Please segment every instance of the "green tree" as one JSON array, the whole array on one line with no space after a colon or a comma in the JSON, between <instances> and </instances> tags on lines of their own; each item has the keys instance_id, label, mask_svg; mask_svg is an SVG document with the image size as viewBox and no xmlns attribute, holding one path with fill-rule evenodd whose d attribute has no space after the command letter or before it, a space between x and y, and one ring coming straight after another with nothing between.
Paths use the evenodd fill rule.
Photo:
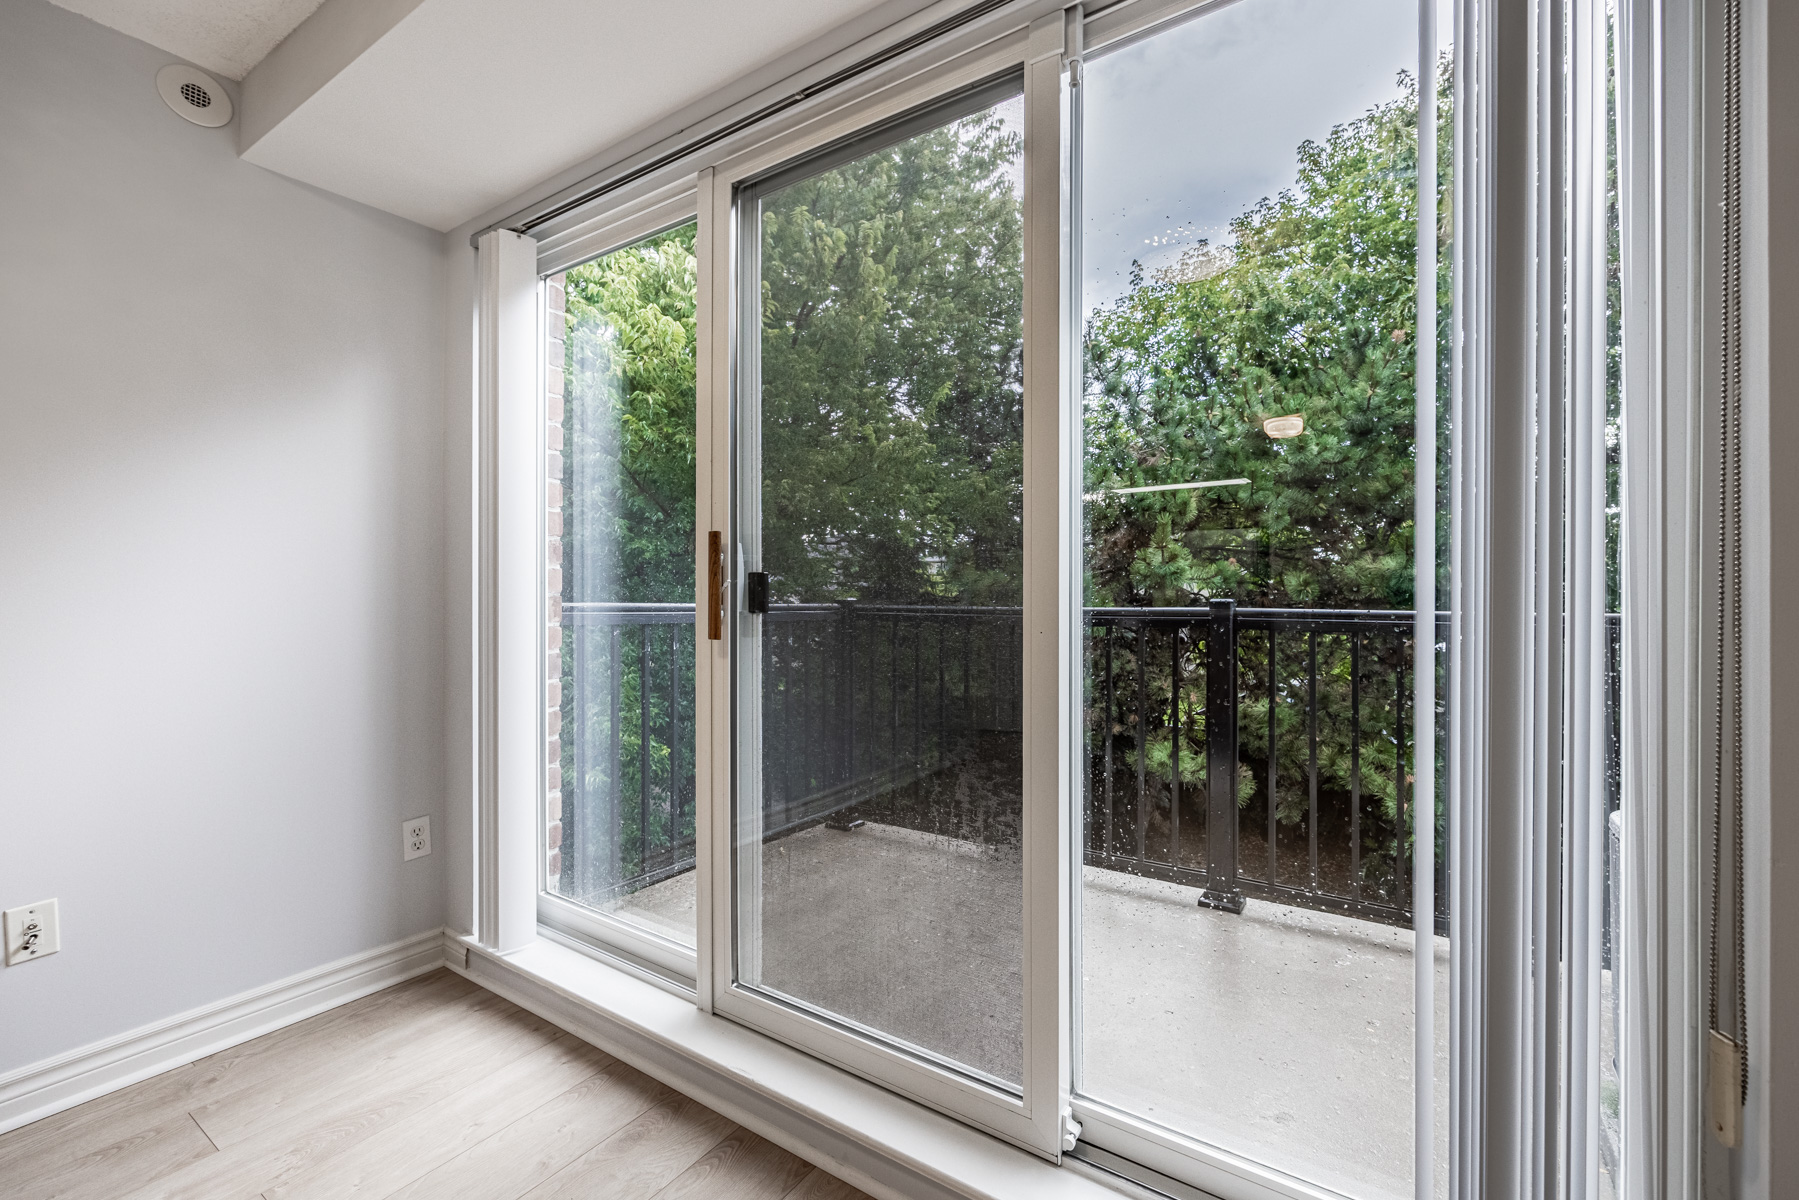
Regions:
<instances>
[{"instance_id":1,"label":"green tree","mask_svg":"<svg viewBox=\"0 0 1799 1200\"><path fill-rule=\"evenodd\" d=\"M1298 149L1295 183L1234 219L1228 245L1195 244L1177 263L1146 278L1137 267L1128 294L1090 318L1084 345L1088 600L1094 606L1182 606L1225 597L1255 607L1394 609L1412 606L1416 299L1417 86L1402 72L1396 97ZM1409 839L1394 833L1404 792L1408 714L1400 695L1412 655L1405 633L1367 635L1353 649L1347 636L1240 634L1238 799L1295 828L1309 811L1309 674L1317 654L1319 785L1325 813L1347 814L1352 792L1376 807L1362 820L1363 893L1399 883L1394 856ZM1203 713L1204 683L1198 644L1175 650L1163 636L1147 641L1143 696L1135 694L1136 640L1110 634L1112 661L1121 692L1115 712L1090 709L1094 737L1143 738L1148 774L1170 782L1175 762L1171 652L1184 656L1180 711ZM1181 781L1195 803L1205 784L1205 721L1183 718L1179 752ZM1440 232L1450 229L1450 80L1446 63L1439 78ZM1442 413L1438 544L1446 584L1448 407ZM1239 478L1245 485L1129 494L1114 489ZM1266 418L1302 416L1304 433L1279 440L1262 431ZM1439 343L1448 352L1448 272L1439 281ZM1282 771L1269 797L1270 717ZM1351 692L1359 692L1359 733L1349 728ZM1162 714L1138 730L1134 713Z\"/></svg>"},{"instance_id":2,"label":"green tree","mask_svg":"<svg viewBox=\"0 0 1799 1200\"><path fill-rule=\"evenodd\" d=\"M762 201L762 555L775 600L1018 604L1021 566L1022 440L1021 213L1012 173L1021 153L1020 136L990 109L794 183Z\"/></svg>"},{"instance_id":3,"label":"green tree","mask_svg":"<svg viewBox=\"0 0 1799 1200\"><path fill-rule=\"evenodd\" d=\"M1216 596L1264 607L1407 608L1411 603L1416 127L1416 83L1403 75L1396 98L1298 148L1295 184L1237 217L1228 246L1195 245L1176 266L1135 280L1129 293L1091 318L1084 336L1088 602L1095 605L1191 605ZM1015 175L1022 148L1015 128L990 109L793 183L761 199L761 442L763 559L777 601L1018 605L1022 551L1022 220ZM604 599L683 599L692 597L694 237L691 226L569 273L571 410L597 414L589 429L571 428L568 457L575 542L590 529L594 562L569 582L616 580ZM1319 639L1320 711L1344 715L1352 685L1361 684L1360 790L1387 820L1365 825L1365 866L1392 852L1404 771L1399 683L1411 656L1401 637L1361 647L1361 678L1352 682L1346 641ZM1271 702L1282 761L1302 762L1307 734L1297 675L1306 647L1279 641L1277 679L1266 678L1267 636L1245 635L1240 716L1246 805L1262 790ZM1348 725L1334 716L1320 729L1320 783L1327 794L1345 798L1353 775ZM1120 702L1167 714L1173 698L1166 640L1152 647L1145 695ZM1441 229L1449 229L1449 74L1439 76ZM1182 736L1182 780L1203 781L1204 721L1189 721ZM1150 773L1171 779L1173 738L1153 728L1143 734ZM1239 477L1245 486L1118 496L1115 488ZM1284 826L1301 820L1306 791L1284 777L1271 799ZM1276 441L1261 431L1266 417L1303 415L1303 435ZM1181 706L1201 711L1203 678L1189 658ZM1440 282L1441 347L1449 348L1447 271ZM1131 678L1133 648L1114 643L1116 675ZM1116 714L1091 713L1121 738L1137 736ZM1440 503L1439 546L1448 549L1447 503Z\"/></svg>"},{"instance_id":4,"label":"green tree","mask_svg":"<svg viewBox=\"0 0 1799 1200\"><path fill-rule=\"evenodd\" d=\"M695 392L696 226L689 224L567 271L566 404L564 461L566 569L564 599L593 601L690 601L694 598Z\"/></svg>"},{"instance_id":5,"label":"green tree","mask_svg":"<svg viewBox=\"0 0 1799 1200\"><path fill-rule=\"evenodd\" d=\"M1222 596L1258 606L1401 608L1411 606L1417 103L1416 82L1402 73L1398 97L1298 148L1296 183L1234 219L1230 246L1197 245L1174 266L1145 279L1139 267L1129 293L1091 318L1085 337L1089 595L1090 603L1180 605ZM1248 478L1244 486L1118 495L1114 488ZM1261 430L1265 418L1302 415L1304 434L1277 440ZM1447 75L1443 78L1442 178L1448 179ZM1438 536L1447 546L1447 509ZM1450 227L1445 185L1443 227Z\"/></svg>"},{"instance_id":6,"label":"green tree","mask_svg":"<svg viewBox=\"0 0 1799 1200\"><path fill-rule=\"evenodd\" d=\"M569 270L566 275L563 448L563 601L568 602L690 602L694 599L696 226L689 224ZM622 879L670 865L693 839L692 734L670 740L668 729L693 727L691 626L678 624L564 627L562 661L562 772L571 793L601 802L572 805L566 825L560 891L597 903ZM647 791L656 801L647 807L635 801ZM584 761L576 763L578 744L588 748Z\"/></svg>"}]
</instances>

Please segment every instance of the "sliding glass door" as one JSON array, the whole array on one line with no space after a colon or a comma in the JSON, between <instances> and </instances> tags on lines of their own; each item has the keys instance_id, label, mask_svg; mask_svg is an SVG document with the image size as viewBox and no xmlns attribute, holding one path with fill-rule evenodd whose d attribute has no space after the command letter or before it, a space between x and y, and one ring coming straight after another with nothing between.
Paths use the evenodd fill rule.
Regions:
<instances>
[{"instance_id":1,"label":"sliding glass door","mask_svg":"<svg viewBox=\"0 0 1799 1200\"><path fill-rule=\"evenodd\" d=\"M1015 76L765 176L739 192L746 305L740 347L749 365L739 423L740 662L738 708L741 729L735 814L735 980L744 989L1003 1093L1019 1094L1023 1074L1022 633L1022 104Z\"/></svg>"},{"instance_id":2,"label":"sliding glass door","mask_svg":"<svg viewBox=\"0 0 1799 1200\"><path fill-rule=\"evenodd\" d=\"M1242 0L1087 59L1080 91L1085 633L1085 815L1081 851L1077 1092L1097 1115L1265 1168L1266 1175L1381 1200L1414 1195L1415 954L1435 976L1439 1129L1447 1133L1448 913L1440 872L1426 943L1414 943L1414 838L1430 837L1436 865L1446 862L1442 811L1416 819L1415 672L1436 672L1449 614L1433 619L1422 654L1415 637L1414 480L1418 361L1418 270L1418 6L1415 0ZM1448 510L1433 499L1439 543L1447 563ZM1447 96L1448 71L1425 83Z\"/></svg>"},{"instance_id":3,"label":"sliding glass door","mask_svg":"<svg viewBox=\"0 0 1799 1200\"><path fill-rule=\"evenodd\" d=\"M1591 0L1556 7L1573 32L1555 88L1575 87L1558 176L1575 181L1531 254L1551 319L1534 323L1529 437L1512 480L1529 555L1499 563L1491 511L1494 368L1456 323L1495 327L1475 265L1450 270L1451 230L1488 238L1454 188L1455 73L1419 0L1230 0L1043 14L832 103L783 110L678 181L625 179L614 223L561 232L545 274L549 321L547 743L541 912L544 924L694 989L700 1005L1053 1160L1065 1154L1237 1200L1430 1197L1478 1159L1490 1031L1470 980L1513 982L1525 1012L1509 1013L1534 1190L1584 1199L1612 1194L1629 1139L1617 1101L1631 1067L1619 1015L1629 894L1618 495L1622 405L1616 211L1605 191L1606 20ZM1487 693L1531 716L1524 784L1483 763ZM1488 596L1500 577L1521 589L1502 636ZM1515 819L1515 860L1469 840ZM1460 1053L1461 1127L1450 1132L1450 1044ZM1530 658L1498 684L1486 672L1505 653ZM1450 1011L1452 928L1463 995Z\"/></svg>"}]
</instances>

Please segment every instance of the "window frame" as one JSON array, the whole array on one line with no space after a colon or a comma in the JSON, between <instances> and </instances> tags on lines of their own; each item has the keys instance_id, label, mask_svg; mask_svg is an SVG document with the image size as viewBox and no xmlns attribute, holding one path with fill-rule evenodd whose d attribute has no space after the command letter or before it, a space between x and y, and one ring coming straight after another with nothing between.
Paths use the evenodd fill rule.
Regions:
<instances>
[{"instance_id":1,"label":"window frame","mask_svg":"<svg viewBox=\"0 0 1799 1200\"><path fill-rule=\"evenodd\" d=\"M520 638L517 535L532 513L537 580L543 580L542 301L519 302L545 276L689 219L698 220L698 532L731 529L735 240L733 184L1011 63L1027 69L1026 180L1056 182L1055 218L1027 233L1027 255L1054 253L1056 290L1025 283L1027 362L1054 362L1064 390L1073 376L1065 203L1069 121L1062 63L1130 37L1224 0L1121 0L1086 18L1079 7L1023 0L612 191L570 214L517 233L496 227L478 237L475 390L476 591L476 930L480 945L511 953L538 934L569 935L542 891L544 588L531 598L534 654ZM1698 804L1696 586L1706 573L1697 556L1701 326L1692 290L1703 282L1704 16L1693 0L1619 0L1619 165L1628 324L1625 337L1625 660L1637 674L1625 703L1624 783L1644 817L1625 832L1628 939L1649 949L1626 982L1625 1156L1632 1194L1693 1194L1697 1184ZM696 947L689 976L697 1009L763 1027L801 1048L1053 1160L1085 1119L1089 1138L1109 1126L1135 1161L1198 1182L1189 1148L1163 1145L1110 1114L1070 1102L1070 871L1027 871L1028 910L1048 917L1026 936L1036 956L1025 980L1027 1013L1048 1003L1056 1036L1027 1039L1029 1105L967 1104L962 1078L895 1080L891 1051L815 1047L731 987L731 862L732 677L728 638L696 656ZM1445 791L1488 794L1495 696L1484 658L1493 636L1485 609L1468 623L1466 597L1487 595L1494 570L1492 462L1463 460L1468 438L1490 438L1496 357L1519 349L1493 318L1526 298L1490 287L1495 264L1518 249L1517 232L1493 227L1495 155L1538 134L1526 99L1541 67L1506 41L1492 6L1457 3L1456 285L1458 343L1450 386L1457 411L1456 615L1451 667L1457 716ZM1522 862L1494 859L1490 840L1457 809L1452 986L1452 1195L1476 1195L1489 1183L1494 1153L1516 1165L1542 1114L1526 1093L1491 1074L1542 1028L1507 998L1519 986L1525 911L1490 907L1500 884L1526 885ZM1267 1169L1221 1158L1216 1189L1232 1195L1313 1195L1315 1190L1257 1177ZM1078 718L1069 704L1041 724L1064 741L1050 758L1066 777L1076 770ZM1074 658L1073 598L1062 593L1050 666L1064 684ZM1051 863L1067 864L1076 817L1065 778L1057 784L1058 810ZM643 973L641 957L602 923L577 941ZM534 735L508 716L527 671L532 679ZM1027 484L1027 509L1055 528L1072 528L1072 504L1036 506ZM1073 447L1039 447L1036 462L1070 473ZM1059 594L1039 548L1030 594ZM1042 129L1054 97L1055 154L1030 132ZM1057 346L1032 346L1032 330L1057 329ZM535 466L520 465L526 418ZM1543 896L1511 892L1527 909ZM1578 0L1545 0L1546 13ZM647 972L667 985L666 963Z\"/></svg>"},{"instance_id":2,"label":"window frame","mask_svg":"<svg viewBox=\"0 0 1799 1200\"><path fill-rule=\"evenodd\" d=\"M548 890L546 853L537 857L536 918L539 926L605 957L634 974L689 992L695 988L698 973L700 905L696 897L696 944L691 948L641 925L586 906ZM537 244L536 270L539 278L540 346L547 345L550 320L557 318L544 302L543 280L699 220L697 179L689 178L622 201L602 214ZM548 824L546 780L537 803L538 842L541 847ZM538 661L548 662L548 594L546 589ZM696 876L703 875L699 807L696 801ZM706 631L696 592L695 645L705 641ZM548 532L544 528L539 539L539 553L546 556L541 567L547 571ZM696 580L704 580L704 565L696 553ZM551 364L540 367L546 393ZM545 705L543 742L551 737ZM700 790L696 731L696 793ZM696 282L696 318L701 292ZM541 471L547 445L538 454ZM696 711L700 703L696 676Z\"/></svg>"}]
</instances>

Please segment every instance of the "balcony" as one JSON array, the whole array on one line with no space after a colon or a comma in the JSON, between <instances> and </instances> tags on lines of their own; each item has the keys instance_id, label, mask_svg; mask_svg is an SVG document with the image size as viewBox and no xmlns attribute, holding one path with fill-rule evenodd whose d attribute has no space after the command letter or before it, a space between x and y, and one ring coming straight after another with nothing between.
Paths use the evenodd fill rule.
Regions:
<instances>
[{"instance_id":1,"label":"balcony","mask_svg":"<svg viewBox=\"0 0 1799 1200\"><path fill-rule=\"evenodd\" d=\"M1294 1129L1347 1190L1374 1196L1410 1195L1412 1014L1410 612L1241 609L1222 601L1203 608L1087 610L1085 857L1080 903L1085 1093L1240 1151L1280 1161L1293 1153ZM762 981L776 990L791 976L818 1007L921 1047L955 1041L965 1067L998 1081L1020 1078L1017 1013L992 1013L992 996L1021 997L1021 812L1020 756L1020 610L1005 608L776 605L764 621L761 671L763 874L778 910L763 913ZM659 927L692 926L691 605L568 605L563 612L575 677L588 679L585 728L564 728L571 823L563 844L563 893ZM1448 829L1439 815L1436 927L1438 1076L1447 1080ZM822 947L842 945L846 929L867 952L821 966ZM881 971L886 946L904 946L905 972ZM1609 808L1617 809L1617 744L1612 738ZM1612 618L1610 671L1615 715L1617 620ZM987 987L958 987L973 972Z\"/></svg>"}]
</instances>

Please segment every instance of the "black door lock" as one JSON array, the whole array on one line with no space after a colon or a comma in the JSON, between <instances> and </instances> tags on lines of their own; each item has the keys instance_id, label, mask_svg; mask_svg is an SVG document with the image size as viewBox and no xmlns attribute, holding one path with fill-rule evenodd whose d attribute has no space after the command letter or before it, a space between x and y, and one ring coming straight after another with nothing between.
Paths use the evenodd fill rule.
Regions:
<instances>
[{"instance_id":1,"label":"black door lock","mask_svg":"<svg viewBox=\"0 0 1799 1200\"><path fill-rule=\"evenodd\" d=\"M766 572L752 571L745 574L745 608L747 612L755 614L766 614L769 610L768 587L769 576Z\"/></svg>"}]
</instances>

